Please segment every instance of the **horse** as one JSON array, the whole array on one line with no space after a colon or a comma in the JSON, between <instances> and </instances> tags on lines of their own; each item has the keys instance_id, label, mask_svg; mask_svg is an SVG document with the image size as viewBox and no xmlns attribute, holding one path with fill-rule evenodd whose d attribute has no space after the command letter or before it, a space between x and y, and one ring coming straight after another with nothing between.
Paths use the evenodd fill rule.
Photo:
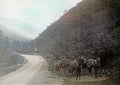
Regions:
<instances>
[{"instance_id":1,"label":"horse","mask_svg":"<svg viewBox=\"0 0 120 85\"><path fill-rule=\"evenodd\" d=\"M72 60L74 61L70 61L69 66L69 71L74 78L75 75L77 81L78 77L80 80L81 74L81 66L80 68L79 64L77 60Z\"/></svg>"},{"instance_id":2,"label":"horse","mask_svg":"<svg viewBox=\"0 0 120 85\"><path fill-rule=\"evenodd\" d=\"M95 78L99 77L98 76L98 72L100 64L100 60L96 59L89 58L86 63L87 68L89 73L89 76L92 76L92 68L94 71Z\"/></svg>"},{"instance_id":3,"label":"horse","mask_svg":"<svg viewBox=\"0 0 120 85\"><path fill-rule=\"evenodd\" d=\"M68 59L63 59L61 60L56 61L58 62L54 62L52 66L53 70L54 71L59 72L60 75L64 75L68 70L69 68L69 64L70 60Z\"/></svg>"},{"instance_id":4,"label":"horse","mask_svg":"<svg viewBox=\"0 0 120 85\"><path fill-rule=\"evenodd\" d=\"M62 59L62 63L61 68L63 69L62 73L63 72L62 74L68 74L69 67L70 65L69 66L70 60L71 59Z\"/></svg>"},{"instance_id":5,"label":"horse","mask_svg":"<svg viewBox=\"0 0 120 85\"><path fill-rule=\"evenodd\" d=\"M57 61L52 64L52 70L53 72L57 72L61 75L63 75L63 68L62 61L60 60Z\"/></svg>"}]
</instances>

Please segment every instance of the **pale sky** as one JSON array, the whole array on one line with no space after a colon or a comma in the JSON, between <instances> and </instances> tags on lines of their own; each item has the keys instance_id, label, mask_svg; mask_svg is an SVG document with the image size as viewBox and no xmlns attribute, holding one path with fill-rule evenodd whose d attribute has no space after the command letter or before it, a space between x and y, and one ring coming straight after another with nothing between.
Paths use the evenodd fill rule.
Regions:
<instances>
[{"instance_id":1,"label":"pale sky","mask_svg":"<svg viewBox=\"0 0 120 85\"><path fill-rule=\"evenodd\" d=\"M38 34L45 30L47 26L48 26L52 23L57 20L63 15L65 10L68 10L74 6L82 0L0 0L0 17L4 18L13 19L11 20L1 20L0 23L1 24L7 27L8 29L13 31L19 34L28 38L32 38L32 39L38 36ZM13 20L18 20L18 22L17 22Z\"/></svg>"}]
</instances>

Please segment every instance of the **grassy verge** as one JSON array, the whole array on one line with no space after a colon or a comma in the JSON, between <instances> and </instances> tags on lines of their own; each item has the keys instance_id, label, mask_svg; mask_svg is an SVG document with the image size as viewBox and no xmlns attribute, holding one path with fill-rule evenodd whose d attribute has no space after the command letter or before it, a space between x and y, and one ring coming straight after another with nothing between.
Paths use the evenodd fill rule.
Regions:
<instances>
[{"instance_id":1,"label":"grassy verge","mask_svg":"<svg viewBox=\"0 0 120 85\"><path fill-rule=\"evenodd\" d=\"M4 58L3 56L2 59L0 63L0 77L1 77L9 73L14 71L24 65L27 61L26 59L25 59L21 56L17 54L13 53L14 54L10 54L6 56L4 54Z\"/></svg>"}]
</instances>

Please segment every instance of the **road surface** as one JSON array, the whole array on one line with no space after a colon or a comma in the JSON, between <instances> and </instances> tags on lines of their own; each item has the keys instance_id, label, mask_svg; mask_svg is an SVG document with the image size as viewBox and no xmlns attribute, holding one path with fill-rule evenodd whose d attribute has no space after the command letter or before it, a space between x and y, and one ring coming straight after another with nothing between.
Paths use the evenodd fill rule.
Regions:
<instances>
[{"instance_id":1,"label":"road surface","mask_svg":"<svg viewBox=\"0 0 120 85\"><path fill-rule=\"evenodd\" d=\"M24 57L29 61L20 68L13 72L12 72L5 76L0 78L0 85L28 85L28 84L33 77L34 77L37 72L38 74L38 72L44 62L45 64L46 62L41 56L29 55L21 55Z\"/></svg>"}]
</instances>

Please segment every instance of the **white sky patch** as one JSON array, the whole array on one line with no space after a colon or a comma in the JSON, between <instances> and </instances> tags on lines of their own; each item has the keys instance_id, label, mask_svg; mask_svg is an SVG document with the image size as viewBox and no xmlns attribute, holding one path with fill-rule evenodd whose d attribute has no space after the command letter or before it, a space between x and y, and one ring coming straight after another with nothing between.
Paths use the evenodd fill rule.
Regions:
<instances>
[{"instance_id":1,"label":"white sky patch","mask_svg":"<svg viewBox=\"0 0 120 85\"><path fill-rule=\"evenodd\" d=\"M8 23L4 25L10 24L7 27L9 26L9 29L13 30L15 32L20 32L18 33L22 35L28 32L29 36L25 35L23 36L28 37L34 38L39 34L37 33L41 33L44 29L45 30L47 26L48 26L52 23L58 19L63 15L64 11L69 9L71 8L81 1L83 0L0 0L0 17L11 18L11 19L15 19L28 23L26 24L30 24L33 28L30 28L26 31L24 26L19 26L15 24L17 23L11 24L11 22L6 22ZM34 34L33 32L33 35L31 31L28 30L32 30L33 30Z\"/></svg>"}]
</instances>

